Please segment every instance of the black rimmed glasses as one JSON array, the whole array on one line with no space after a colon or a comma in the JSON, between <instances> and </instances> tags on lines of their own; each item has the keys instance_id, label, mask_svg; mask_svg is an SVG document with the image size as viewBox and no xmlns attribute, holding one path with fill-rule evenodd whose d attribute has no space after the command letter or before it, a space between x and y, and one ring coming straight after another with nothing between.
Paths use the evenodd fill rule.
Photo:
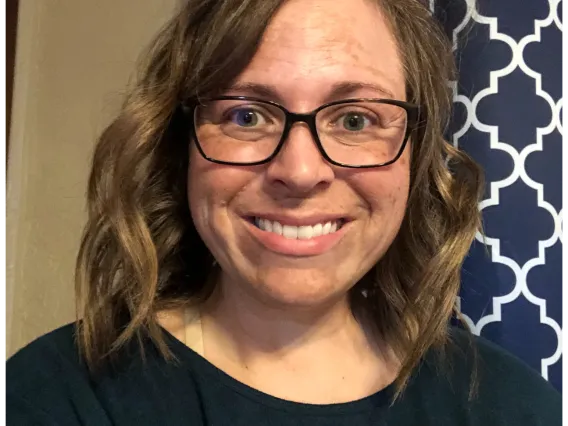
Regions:
<instances>
[{"instance_id":1,"label":"black rimmed glasses","mask_svg":"<svg viewBox=\"0 0 568 426\"><path fill-rule=\"evenodd\" d=\"M309 113L301 114L291 112L277 103L252 97L238 96L220 96L185 105L185 109L193 120L193 138L201 155L211 162L230 165L259 165L271 161L281 149L294 123L299 122L306 123L321 154L329 163L339 166L353 168L366 168L386 166L396 161L402 153L412 131L417 124L419 109L417 105L402 101L387 99L368 99L364 98L341 100L325 104Z\"/></svg>"}]
</instances>

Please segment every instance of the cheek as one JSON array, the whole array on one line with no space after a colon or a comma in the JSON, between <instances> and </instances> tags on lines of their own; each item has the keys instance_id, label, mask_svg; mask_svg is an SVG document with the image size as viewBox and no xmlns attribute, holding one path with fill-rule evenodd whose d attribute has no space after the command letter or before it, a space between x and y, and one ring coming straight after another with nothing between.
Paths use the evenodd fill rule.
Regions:
<instances>
[{"instance_id":1,"label":"cheek","mask_svg":"<svg viewBox=\"0 0 568 426\"><path fill-rule=\"evenodd\" d=\"M216 164L206 160L193 150L190 157L188 172L188 199L190 210L197 227L202 227L206 224L213 227L213 221L218 224L220 216L225 216L230 205L248 186L253 177L250 171L242 167L236 167Z\"/></svg>"},{"instance_id":2,"label":"cheek","mask_svg":"<svg viewBox=\"0 0 568 426\"><path fill-rule=\"evenodd\" d=\"M409 155L403 155L397 162L390 166L384 168L373 170L354 176L354 185L362 198L366 201L371 215L376 218L380 217L382 222L386 221L401 222L404 215L408 198L410 181Z\"/></svg>"},{"instance_id":3,"label":"cheek","mask_svg":"<svg viewBox=\"0 0 568 426\"><path fill-rule=\"evenodd\" d=\"M397 162L398 166L394 171L392 178L393 180L390 188L392 201L402 204L403 210L406 206L406 203L408 199L410 184L410 155L403 155Z\"/></svg>"},{"instance_id":4,"label":"cheek","mask_svg":"<svg viewBox=\"0 0 568 426\"><path fill-rule=\"evenodd\" d=\"M214 221L215 209L219 210L219 206L223 206L227 197L225 193L227 191L223 176L217 168L215 164L204 159L194 151L190 157L188 172L188 199L191 215L196 228L203 239L206 241L211 240L208 236L215 227Z\"/></svg>"},{"instance_id":5,"label":"cheek","mask_svg":"<svg viewBox=\"0 0 568 426\"><path fill-rule=\"evenodd\" d=\"M191 213L194 221L199 229L199 225L207 214L208 206L211 202L210 197L213 193L211 186L215 181L207 177L210 173L206 160L203 159L196 155L191 155L189 165L187 178L188 182L187 188L188 190L188 200Z\"/></svg>"}]
</instances>

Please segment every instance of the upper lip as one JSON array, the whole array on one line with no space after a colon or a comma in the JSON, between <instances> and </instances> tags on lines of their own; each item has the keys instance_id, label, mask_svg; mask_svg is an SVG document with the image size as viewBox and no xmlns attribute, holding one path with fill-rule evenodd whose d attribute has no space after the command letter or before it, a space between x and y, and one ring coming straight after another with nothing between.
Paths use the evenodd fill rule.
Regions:
<instances>
[{"instance_id":1,"label":"upper lip","mask_svg":"<svg viewBox=\"0 0 568 426\"><path fill-rule=\"evenodd\" d=\"M244 215L249 218L258 217L258 218L267 219L274 222L278 222L282 225L301 226L308 226L315 225L320 223L324 224L328 222L335 222L340 220L345 223L352 220L345 215L335 214L315 214L300 216L295 216L279 214L265 213L252 213L250 214Z\"/></svg>"}]
</instances>

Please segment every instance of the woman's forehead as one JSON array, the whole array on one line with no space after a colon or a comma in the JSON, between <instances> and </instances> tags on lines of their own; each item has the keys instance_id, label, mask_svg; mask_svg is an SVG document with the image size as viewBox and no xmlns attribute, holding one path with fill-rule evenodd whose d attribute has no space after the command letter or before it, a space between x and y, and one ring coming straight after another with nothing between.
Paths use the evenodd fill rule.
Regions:
<instances>
[{"instance_id":1,"label":"woman's forehead","mask_svg":"<svg viewBox=\"0 0 568 426\"><path fill-rule=\"evenodd\" d=\"M342 82L356 81L380 86L401 100L405 94L405 85L403 69L394 37L386 20L378 7L367 0L290 0L283 5L269 25L254 58L237 79L239 83L258 83L275 87L292 98L298 92L309 98L324 96L327 89Z\"/></svg>"}]
</instances>

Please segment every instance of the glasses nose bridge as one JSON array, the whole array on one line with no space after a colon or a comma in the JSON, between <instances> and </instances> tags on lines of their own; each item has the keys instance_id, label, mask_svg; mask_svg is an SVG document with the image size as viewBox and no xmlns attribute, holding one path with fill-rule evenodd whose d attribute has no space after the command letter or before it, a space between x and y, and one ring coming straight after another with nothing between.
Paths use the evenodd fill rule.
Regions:
<instances>
[{"instance_id":1,"label":"glasses nose bridge","mask_svg":"<svg viewBox=\"0 0 568 426\"><path fill-rule=\"evenodd\" d=\"M321 152L321 148L317 131L316 124L316 112L306 113L297 113L286 111L286 120L283 138L284 140L288 138L289 133L293 126L297 123L305 123L308 127L312 137L318 148Z\"/></svg>"}]
</instances>

